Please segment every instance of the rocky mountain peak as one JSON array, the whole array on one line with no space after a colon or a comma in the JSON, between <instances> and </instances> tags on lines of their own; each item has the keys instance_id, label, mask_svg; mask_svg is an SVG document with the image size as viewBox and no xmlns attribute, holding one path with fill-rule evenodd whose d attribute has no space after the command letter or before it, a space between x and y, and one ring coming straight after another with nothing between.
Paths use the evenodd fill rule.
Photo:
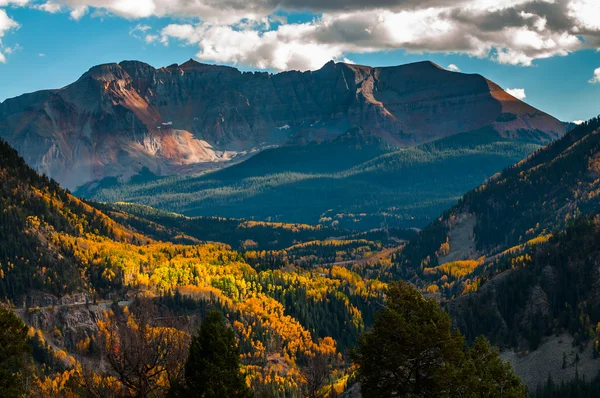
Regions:
<instances>
[{"instance_id":1,"label":"rocky mountain peak","mask_svg":"<svg viewBox=\"0 0 600 398\"><path fill-rule=\"evenodd\" d=\"M70 188L108 177L127 179L145 167L157 175L173 174L185 166L189 170L212 168L239 155L255 152L265 147L333 140L356 126L392 146L408 146L490 126L511 139L535 138L536 142L545 143L563 134L567 128L556 119L510 96L482 76L449 72L431 62L379 68L331 61L314 72L245 73L228 66L204 64L191 59L185 63L158 69L140 61L126 61L95 66L74 83L62 89L24 95L0 104L0 135L21 152L30 165Z\"/></svg>"},{"instance_id":2,"label":"rocky mountain peak","mask_svg":"<svg viewBox=\"0 0 600 398\"><path fill-rule=\"evenodd\" d=\"M119 80L125 80L130 78L127 73L119 64L115 63L108 63L93 67L84 74L82 76L79 80L93 79L99 81L109 82Z\"/></svg>"}]
</instances>

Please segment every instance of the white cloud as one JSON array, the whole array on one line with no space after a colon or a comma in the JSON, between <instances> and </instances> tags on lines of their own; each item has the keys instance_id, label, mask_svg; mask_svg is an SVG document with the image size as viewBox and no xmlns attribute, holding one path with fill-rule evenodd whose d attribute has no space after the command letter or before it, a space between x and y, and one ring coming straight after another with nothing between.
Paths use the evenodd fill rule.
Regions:
<instances>
[{"instance_id":1,"label":"white cloud","mask_svg":"<svg viewBox=\"0 0 600 398\"><path fill-rule=\"evenodd\" d=\"M145 33L152 29L151 26L144 24L137 24L135 27L130 30L130 33L140 32Z\"/></svg>"},{"instance_id":2,"label":"white cloud","mask_svg":"<svg viewBox=\"0 0 600 398\"><path fill-rule=\"evenodd\" d=\"M585 122L583 121L585 120L576 120L572 122L575 123L573 124L579 125Z\"/></svg>"},{"instance_id":3,"label":"white cloud","mask_svg":"<svg viewBox=\"0 0 600 398\"><path fill-rule=\"evenodd\" d=\"M60 4L56 3L52 1L49 1L42 4L35 5L34 8L47 12L52 13L56 13L62 10L63 6Z\"/></svg>"},{"instance_id":4,"label":"white cloud","mask_svg":"<svg viewBox=\"0 0 600 398\"><path fill-rule=\"evenodd\" d=\"M6 32L12 29L15 29L19 27L19 24L8 16L5 10L1 9L0 10L0 38L2 38Z\"/></svg>"},{"instance_id":5,"label":"white cloud","mask_svg":"<svg viewBox=\"0 0 600 398\"><path fill-rule=\"evenodd\" d=\"M19 24L8 16L5 10L0 8L0 63L6 63L6 54L12 53L13 48L5 47L2 42L2 38L4 37L5 33L11 30L19 28ZM1 5L3 0L0 0Z\"/></svg>"},{"instance_id":6,"label":"white cloud","mask_svg":"<svg viewBox=\"0 0 600 398\"><path fill-rule=\"evenodd\" d=\"M489 59L508 65L531 66L537 60L557 56L565 56L574 51L587 48L600 49L600 4L598 0L371 0L244 0L39 0L34 7L49 12L67 11L77 21L87 15L114 15L133 20L151 17L184 17L187 21L169 25L157 32L142 24L130 34L147 43L161 42L166 45L172 40L180 40L189 45L198 46L197 58L209 61L237 63L255 67L279 69L307 69L320 65L323 60L342 59L349 53L364 53L402 49L410 53L456 53ZM314 20L304 23L289 23L282 17L273 15L277 10L288 12L309 11L317 15ZM28 4L30 0L0 0L0 6Z\"/></svg>"},{"instance_id":7,"label":"white cloud","mask_svg":"<svg viewBox=\"0 0 600 398\"><path fill-rule=\"evenodd\" d=\"M195 56L201 60L209 60L224 63L239 63L254 66L260 68L270 68L280 70L296 69L303 70L318 68L332 59L342 59L342 49L332 45L320 43L313 43L304 40L307 36L315 33L312 24L282 25L276 30L262 33L256 30L237 30L228 26L200 25L196 26L188 25L169 25L161 31L161 42L165 43L174 38L185 41L186 43L199 45L200 50Z\"/></svg>"},{"instance_id":8,"label":"white cloud","mask_svg":"<svg viewBox=\"0 0 600 398\"><path fill-rule=\"evenodd\" d=\"M70 13L71 18L75 20L79 20L80 19L87 14L88 10L88 6L80 6L73 8Z\"/></svg>"},{"instance_id":9,"label":"white cloud","mask_svg":"<svg viewBox=\"0 0 600 398\"><path fill-rule=\"evenodd\" d=\"M227 25L202 22L195 24L171 24L161 31L161 42L166 43L173 39L181 40L191 45L199 45L197 57L206 61L238 63L260 68L287 69L291 68L310 69L325 59L338 59L351 52L362 53L402 49L410 53L434 52L459 53L482 58L488 57L501 64L531 66L538 59L567 55L580 49L600 47L600 29L594 31L587 29L584 35L576 17L570 16L567 5L584 0L464 0L461 8L448 1L437 7L397 10L392 7L381 9L327 12L310 22L299 24L277 24L273 29L265 23ZM306 51L311 51L315 56L314 60L308 59Z\"/></svg>"},{"instance_id":10,"label":"white cloud","mask_svg":"<svg viewBox=\"0 0 600 398\"><path fill-rule=\"evenodd\" d=\"M569 16L575 19L582 28L593 30L600 30L600 3L596 0L574 0L568 2L567 7Z\"/></svg>"},{"instance_id":11,"label":"white cloud","mask_svg":"<svg viewBox=\"0 0 600 398\"><path fill-rule=\"evenodd\" d=\"M596 84L600 83L600 67L594 70L593 76L589 81L589 83Z\"/></svg>"},{"instance_id":12,"label":"white cloud","mask_svg":"<svg viewBox=\"0 0 600 398\"><path fill-rule=\"evenodd\" d=\"M0 0L0 7L3 7L11 5L16 6L24 6L28 4L29 2L29 0Z\"/></svg>"},{"instance_id":13,"label":"white cloud","mask_svg":"<svg viewBox=\"0 0 600 398\"><path fill-rule=\"evenodd\" d=\"M505 89L506 92L516 98L520 100L522 100L526 98L526 94L524 89L522 88L515 88L511 89Z\"/></svg>"},{"instance_id":14,"label":"white cloud","mask_svg":"<svg viewBox=\"0 0 600 398\"><path fill-rule=\"evenodd\" d=\"M39 53L38 56L41 57L45 57L45 54L43 53Z\"/></svg>"},{"instance_id":15,"label":"white cloud","mask_svg":"<svg viewBox=\"0 0 600 398\"><path fill-rule=\"evenodd\" d=\"M450 71L456 72L460 72L461 71L459 67L457 65L453 64L449 64L447 68L446 69Z\"/></svg>"}]
</instances>

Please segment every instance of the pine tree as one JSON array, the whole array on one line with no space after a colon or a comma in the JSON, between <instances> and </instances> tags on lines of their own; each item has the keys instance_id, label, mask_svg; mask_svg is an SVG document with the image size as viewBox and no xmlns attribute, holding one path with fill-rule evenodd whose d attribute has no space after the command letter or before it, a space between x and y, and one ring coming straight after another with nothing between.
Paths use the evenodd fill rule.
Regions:
<instances>
[{"instance_id":1,"label":"pine tree","mask_svg":"<svg viewBox=\"0 0 600 398\"><path fill-rule=\"evenodd\" d=\"M28 329L26 325L12 312L0 306L0 397L14 397L23 396L25 389L25 384L22 375L30 349L26 342Z\"/></svg>"},{"instance_id":2,"label":"pine tree","mask_svg":"<svg viewBox=\"0 0 600 398\"><path fill-rule=\"evenodd\" d=\"M222 397L239 398L252 397L252 393L246 383L243 375L240 371L240 352L233 330L227 326L221 313L217 311L210 311L202 323L197 333L193 338L191 343L188 357L185 366L185 380L183 386L173 389L172 396L189 397L216 398Z\"/></svg>"},{"instance_id":3,"label":"pine tree","mask_svg":"<svg viewBox=\"0 0 600 398\"><path fill-rule=\"evenodd\" d=\"M364 398L377 397L486 397L523 398L527 396L526 388L507 363L503 362L496 351L484 337L479 337L471 348L465 349L464 338L460 333L452 328L450 317L438 305L434 300L426 300L416 288L403 281L389 285L384 308L376 315L374 328L360 336L358 350L352 355L358 366L358 380L361 384L361 392Z\"/></svg>"},{"instance_id":4,"label":"pine tree","mask_svg":"<svg viewBox=\"0 0 600 398\"><path fill-rule=\"evenodd\" d=\"M434 397L445 391L461 388L458 378L465 356L463 350L464 340L461 335L451 330L451 320L433 300L425 300L417 289L406 283L400 282L391 285L388 291L385 306L376 316L374 328L359 337L359 348L354 357L355 362L359 365L358 376L363 397Z\"/></svg>"}]
</instances>

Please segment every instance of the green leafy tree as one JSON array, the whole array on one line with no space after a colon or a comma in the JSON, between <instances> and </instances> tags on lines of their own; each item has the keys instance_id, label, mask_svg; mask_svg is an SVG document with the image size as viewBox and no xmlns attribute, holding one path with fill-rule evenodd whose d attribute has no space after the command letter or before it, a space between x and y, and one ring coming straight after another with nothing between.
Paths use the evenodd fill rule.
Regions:
<instances>
[{"instance_id":1,"label":"green leafy tree","mask_svg":"<svg viewBox=\"0 0 600 398\"><path fill-rule=\"evenodd\" d=\"M516 375L509 364L500 358L497 349L492 347L488 341L484 336L480 336L474 342L472 346L467 352L468 361L464 369L464 376L465 382L469 387L469 394L474 397L483 398L488 398L499 397L510 398L527 397L527 389Z\"/></svg>"},{"instance_id":2,"label":"green leafy tree","mask_svg":"<svg viewBox=\"0 0 600 398\"><path fill-rule=\"evenodd\" d=\"M444 396L461 387L459 381L460 371L465 360L465 355L463 351L464 339L460 334L452 330L450 319L433 300L425 300L417 290L406 283L400 282L390 286L384 308L376 314L374 328L359 337L359 349L353 356L359 366L358 377L361 384L361 392L365 398L400 396L429 397Z\"/></svg>"},{"instance_id":3,"label":"green leafy tree","mask_svg":"<svg viewBox=\"0 0 600 398\"><path fill-rule=\"evenodd\" d=\"M464 337L452 327L450 317L432 300L425 299L417 289L405 282L390 284L383 309L376 314L374 328L359 337L359 345L352 358L358 365L358 380L361 384L361 393L365 398L380 397L527 397L527 391L510 367L499 358L498 354L483 337L478 339L472 348L465 350Z\"/></svg>"},{"instance_id":4,"label":"green leafy tree","mask_svg":"<svg viewBox=\"0 0 600 398\"><path fill-rule=\"evenodd\" d=\"M245 378L240 371L240 352L233 330L227 326L221 313L216 311L210 311L202 323L197 333L193 338L191 343L188 357L185 366L185 380L182 386L174 390L172 395L186 397L216 398L220 397L241 398L252 397L252 393L246 383Z\"/></svg>"},{"instance_id":5,"label":"green leafy tree","mask_svg":"<svg viewBox=\"0 0 600 398\"><path fill-rule=\"evenodd\" d=\"M27 338L28 328L14 313L4 308L0 307L0 397L18 397L24 395L26 387L24 380L23 373L25 370L28 356L30 349L27 343Z\"/></svg>"}]
</instances>

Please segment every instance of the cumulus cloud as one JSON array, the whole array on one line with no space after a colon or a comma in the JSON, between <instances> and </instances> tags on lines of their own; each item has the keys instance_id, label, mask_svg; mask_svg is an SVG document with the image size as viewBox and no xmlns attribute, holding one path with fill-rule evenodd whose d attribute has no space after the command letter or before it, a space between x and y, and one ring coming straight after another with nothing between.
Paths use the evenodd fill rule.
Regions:
<instances>
[{"instance_id":1,"label":"cumulus cloud","mask_svg":"<svg viewBox=\"0 0 600 398\"><path fill-rule=\"evenodd\" d=\"M525 89L523 88L507 88L505 91L517 99L523 100L528 97L525 94Z\"/></svg>"},{"instance_id":2,"label":"cumulus cloud","mask_svg":"<svg viewBox=\"0 0 600 398\"><path fill-rule=\"evenodd\" d=\"M4 9L0 9L0 63L6 63L6 54L10 54L12 51L12 49L4 46L2 42L2 38L4 37L5 33L11 30L16 29L20 26L18 23L9 17ZM0 5L1 5L3 0L0 0Z\"/></svg>"},{"instance_id":3,"label":"cumulus cloud","mask_svg":"<svg viewBox=\"0 0 600 398\"><path fill-rule=\"evenodd\" d=\"M386 9L325 13L308 23L280 24L271 29L261 24L246 26L239 24L226 25L203 22L196 24L171 24L161 31L161 42L167 43L173 38L200 47L196 57L203 60L238 63L260 68L287 69L310 69L325 59L337 59L350 52L364 53L400 49L413 53L430 52L459 53L482 58L489 57L498 63L514 65L529 66L537 59L568 55L572 51L594 46L596 36L600 48L600 29L582 31L565 0L562 6L554 4L540 5L544 1L518 0L468 0L462 7L446 6L400 10ZM311 60L306 54L314 54Z\"/></svg>"},{"instance_id":4,"label":"cumulus cloud","mask_svg":"<svg viewBox=\"0 0 600 398\"><path fill-rule=\"evenodd\" d=\"M598 68L596 68L593 73L593 77L589 80L589 83L596 84L600 83L600 67Z\"/></svg>"},{"instance_id":5,"label":"cumulus cloud","mask_svg":"<svg viewBox=\"0 0 600 398\"><path fill-rule=\"evenodd\" d=\"M60 4L56 3L52 1L50 1L43 3L34 5L34 8L43 11L50 13L56 13L62 10L63 6Z\"/></svg>"},{"instance_id":6,"label":"cumulus cloud","mask_svg":"<svg viewBox=\"0 0 600 398\"><path fill-rule=\"evenodd\" d=\"M335 44L315 43L305 40L308 35L314 34L314 28L311 24L293 25L282 25L276 30L261 32L254 30L240 30L227 26L201 25L196 26L188 25L169 25L162 30L161 35L163 44L174 38L184 40L187 44L199 44L200 50L196 55L197 59L225 63L239 63L254 66L258 68L270 68L280 70L298 69L302 70L318 68L332 59L342 59L342 48Z\"/></svg>"},{"instance_id":7,"label":"cumulus cloud","mask_svg":"<svg viewBox=\"0 0 600 398\"><path fill-rule=\"evenodd\" d=\"M515 88L511 89L509 88L505 90L507 93L520 100L522 100L526 98L526 94L524 89L522 88Z\"/></svg>"},{"instance_id":8,"label":"cumulus cloud","mask_svg":"<svg viewBox=\"0 0 600 398\"><path fill-rule=\"evenodd\" d=\"M449 66L448 64L447 70L455 72L459 72L461 71L459 67L458 66L454 64L450 64Z\"/></svg>"},{"instance_id":9,"label":"cumulus cloud","mask_svg":"<svg viewBox=\"0 0 600 398\"><path fill-rule=\"evenodd\" d=\"M584 120L577 120L573 121L574 124L579 125L584 123Z\"/></svg>"},{"instance_id":10,"label":"cumulus cloud","mask_svg":"<svg viewBox=\"0 0 600 398\"><path fill-rule=\"evenodd\" d=\"M79 20L87 15L114 15L133 20L151 17L186 17L186 23L171 24L158 31L136 31L136 37L147 43L179 41L198 47L197 57L207 61L236 63L254 67L278 69L308 69L320 65L323 60L342 59L349 53L364 53L402 49L410 53L435 52L464 54L481 58L487 57L501 64L532 66L536 60L557 56L565 56L574 51L586 48L600 49L600 3L596 0L374 0L367 2L363 0L40 0L37 7L49 12L67 11L73 19ZM311 11L316 15L314 20L304 23L287 23L277 12ZM0 4L26 4L29 0L0 0Z\"/></svg>"}]
</instances>

